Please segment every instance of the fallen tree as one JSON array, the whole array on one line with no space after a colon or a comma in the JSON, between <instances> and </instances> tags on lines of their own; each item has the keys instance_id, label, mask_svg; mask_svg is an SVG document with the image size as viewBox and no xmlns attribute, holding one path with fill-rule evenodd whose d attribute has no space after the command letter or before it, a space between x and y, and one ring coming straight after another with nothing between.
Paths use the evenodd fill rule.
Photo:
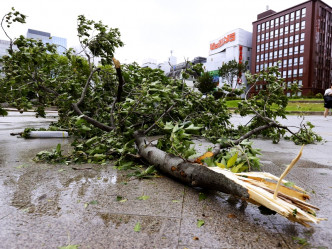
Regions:
<instances>
[{"instance_id":1,"label":"fallen tree","mask_svg":"<svg viewBox=\"0 0 332 249\"><path fill-rule=\"evenodd\" d=\"M266 88L257 95L239 102L238 111L241 116L252 115L250 122L244 126L234 127L230 122L231 114L227 108L225 99L216 99L210 94L203 95L199 92L194 91L178 80L166 77L162 71L139 67L136 63L123 65L114 58L114 52L117 47L123 46L118 29L113 29L99 22L88 20L83 16L79 16L77 30L84 57L70 49L63 55L56 54L56 46L20 36L18 39L11 39L8 54L1 59L2 67L1 72L4 76L0 81L0 102L7 102L22 112L34 107L38 116L44 117L46 106L56 105L60 119L49 128L55 130L67 130L74 138L72 155L63 156L59 145L53 152L37 153L37 160L72 163L82 162L95 163L104 163L116 159L116 164L119 169L138 168L141 163L137 162L138 154L149 164L155 165L157 169L191 186L213 189L234 195L249 201L257 202L275 211L275 205L282 205L279 201L267 202L259 200L257 192L253 190L259 185L271 192L275 186L267 183L261 175L237 175L232 173L246 172L259 169L260 165L257 151L248 139L253 136L262 135L278 142L287 132L295 143L312 143L320 139L312 130L312 126L300 123L297 132L277 122L277 117L286 118L287 97L283 94L283 80L278 77L279 72L277 67L270 68L255 75L247 74L249 84L253 87L262 80L267 82ZM200 136L215 144L214 149L194 163L190 160L196 153L193 147L192 135ZM25 22L25 16L14 10L2 19L1 26L6 34L4 24L11 26L13 22ZM310 221L318 223L319 219L306 219L303 212L300 219L293 219L305 225ZM146 136L159 135L156 147L147 142ZM312 212L311 208L299 201L295 202L307 212ZM140 172L138 176L145 176L152 172L150 166L146 171ZM102 60L98 66L93 62L97 56ZM5 115L6 111L0 108L0 114ZM279 210L283 215L288 213ZM249 191L248 185L250 181L251 186ZM278 200L283 197L278 194Z\"/></svg>"}]
</instances>

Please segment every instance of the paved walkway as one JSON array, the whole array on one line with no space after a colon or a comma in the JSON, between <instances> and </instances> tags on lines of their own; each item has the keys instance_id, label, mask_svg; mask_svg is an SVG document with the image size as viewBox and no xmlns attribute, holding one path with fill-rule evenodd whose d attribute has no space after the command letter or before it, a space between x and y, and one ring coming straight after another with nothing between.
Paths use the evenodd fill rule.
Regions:
<instances>
[{"instance_id":1,"label":"paved walkway","mask_svg":"<svg viewBox=\"0 0 332 249\"><path fill-rule=\"evenodd\" d=\"M34 139L26 140L10 136L9 133L22 131L26 126L39 127L48 125L55 118L49 115L46 120L33 118L31 113L26 114L10 113L10 117L0 119L0 248L57 248L69 245L76 245L80 248L187 248L299 248L298 238L316 248L332 248L332 223L330 219L308 229L293 223L278 215L266 216L261 214L257 207L250 204L246 205L227 195L213 192L205 192L206 200L199 200L202 190L189 188L166 177L143 180L129 179L126 171L117 171L110 165L78 165L83 170L74 170L71 165L59 165L37 164L30 159L41 150L53 148L60 142L66 151L69 143L67 139ZM331 169L332 119L326 122L320 116L310 116L305 119L316 125L315 130L325 138L328 142L306 146L301 160L287 178L308 190L312 197L311 202L322 209L318 213L318 217L328 217L331 211L332 192ZM255 145L263 149L262 161L264 170L280 175L284 168L299 151L299 147L285 140L275 146L269 141L255 140ZM286 124L296 124L299 120L294 116L289 116ZM236 115L232 120L236 123L247 122ZM204 220L204 226L197 227L198 220ZM147 196L145 201L138 198L143 196Z\"/></svg>"}]
</instances>

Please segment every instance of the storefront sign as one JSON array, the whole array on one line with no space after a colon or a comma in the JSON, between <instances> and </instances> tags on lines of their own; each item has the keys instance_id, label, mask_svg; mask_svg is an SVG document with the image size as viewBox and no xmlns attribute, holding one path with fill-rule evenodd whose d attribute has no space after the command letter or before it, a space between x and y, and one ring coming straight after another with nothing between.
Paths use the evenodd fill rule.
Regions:
<instances>
[{"instance_id":1,"label":"storefront sign","mask_svg":"<svg viewBox=\"0 0 332 249\"><path fill-rule=\"evenodd\" d=\"M235 33L236 32L232 33L219 40L219 42L217 44L215 43L210 44L210 50L213 50L219 48L225 44L232 41L235 41L236 35L235 37Z\"/></svg>"}]
</instances>

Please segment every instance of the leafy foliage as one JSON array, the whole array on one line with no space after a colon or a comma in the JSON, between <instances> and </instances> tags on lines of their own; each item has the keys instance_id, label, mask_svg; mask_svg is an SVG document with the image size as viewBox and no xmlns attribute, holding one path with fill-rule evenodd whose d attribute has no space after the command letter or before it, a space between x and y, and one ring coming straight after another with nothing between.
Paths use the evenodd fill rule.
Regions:
<instances>
[{"instance_id":1,"label":"leafy foliage","mask_svg":"<svg viewBox=\"0 0 332 249\"><path fill-rule=\"evenodd\" d=\"M166 77L162 71L139 67L137 63L125 65L113 65L114 53L116 48L123 46L118 29L110 28L102 23L89 20L82 16L78 16L78 36L85 57L80 56L70 49L63 55L57 54L55 45L21 37L12 42L18 49L9 48L8 55L1 59L3 76L0 80L0 102L7 102L22 112L34 107L38 117L44 117L46 106L57 106L60 120L52 126L66 130L75 137L72 154L62 155L60 146L50 152L39 152L35 160L57 162L74 162L103 163L116 159L117 169L134 169L133 175L145 178L155 174L153 166L142 170L141 163L136 163L135 158L137 151L134 145L133 135L136 130L141 130L147 135L157 135L162 136L157 145L161 149L187 159L195 153L191 135L199 135L214 143L226 144L217 158L204 159L207 164L223 165L235 172L259 167L257 157L258 151L252 148L250 143L242 140L236 144L232 142L255 128L275 121L277 117L285 117L286 97L283 93L282 80L278 78L278 68L272 68L257 75L247 75L248 81L253 87L261 81L267 81L267 87L257 95L239 102L238 111L242 116L254 113L255 115L248 125L235 128L229 122L231 115L223 98L215 99L210 93L215 87L211 75L203 72L202 64L191 65L186 69L184 78L190 75L198 78L199 92L194 91L178 80ZM271 138L276 142L285 134L285 129L272 125L259 133ZM9 26L14 22L24 22L26 17L18 12L11 12L7 14ZM319 139L310 129L299 132L296 138L303 137L308 143ZM238 64L233 70L219 70L228 77L233 77L243 71ZM92 61L98 56L102 63L97 65ZM7 115L4 110L0 108L0 115ZM224 87L223 91L230 91L229 85Z\"/></svg>"},{"instance_id":2,"label":"leafy foliage","mask_svg":"<svg viewBox=\"0 0 332 249\"><path fill-rule=\"evenodd\" d=\"M210 93L216 88L216 84L217 83L213 82L213 76L208 72L203 72L198 78L194 85L200 92L204 94Z\"/></svg>"}]
</instances>

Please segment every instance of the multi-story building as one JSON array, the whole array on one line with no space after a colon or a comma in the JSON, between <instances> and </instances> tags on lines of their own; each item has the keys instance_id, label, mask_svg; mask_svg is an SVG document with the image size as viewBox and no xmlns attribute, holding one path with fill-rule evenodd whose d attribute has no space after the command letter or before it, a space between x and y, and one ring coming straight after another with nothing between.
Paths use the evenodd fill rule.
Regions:
<instances>
[{"instance_id":1,"label":"multi-story building","mask_svg":"<svg viewBox=\"0 0 332 249\"><path fill-rule=\"evenodd\" d=\"M223 64L233 60L244 63L246 61L248 61L250 67L251 54L252 46L252 33L239 28L229 32L217 39L210 42L210 46L209 55L205 64L206 70L210 72L214 76L215 81L219 81L220 85L224 84L223 79L219 78L218 70ZM235 88L239 82L246 84L246 79L243 73L241 76L234 80L231 87Z\"/></svg>"},{"instance_id":2,"label":"multi-story building","mask_svg":"<svg viewBox=\"0 0 332 249\"><path fill-rule=\"evenodd\" d=\"M31 39L41 40L44 44L48 43L57 45L57 52L60 54L62 54L66 52L67 46L67 40L64 38L53 36L51 36L51 34L47 32L40 31L31 29L28 29L27 34L27 38L33 38Z\"/></svg>"},{"instance_id":3,"label":"multi-story building","mask_svg":"<svg viewBox=\"0 0 332 249\"><path fill-rule=\"evenodd\" d=\"M269 67L278 65L282 77L285 81L285 90L288 96L290 96L290 90L286 88L293 83L297 83L302 89L302 93L298 94L309 95L323 92L332 82L332 65L331 61L332 53L332 8L325 3L319 0L311 0L279 12L271 10L258 14L257 21L253 21L253 38L252 42L253 48L252 52L251 73L257 73ZM252 89L252 93L255 93L264 87L265 82L262 82Z\"/></svg>"}]
</instances>

